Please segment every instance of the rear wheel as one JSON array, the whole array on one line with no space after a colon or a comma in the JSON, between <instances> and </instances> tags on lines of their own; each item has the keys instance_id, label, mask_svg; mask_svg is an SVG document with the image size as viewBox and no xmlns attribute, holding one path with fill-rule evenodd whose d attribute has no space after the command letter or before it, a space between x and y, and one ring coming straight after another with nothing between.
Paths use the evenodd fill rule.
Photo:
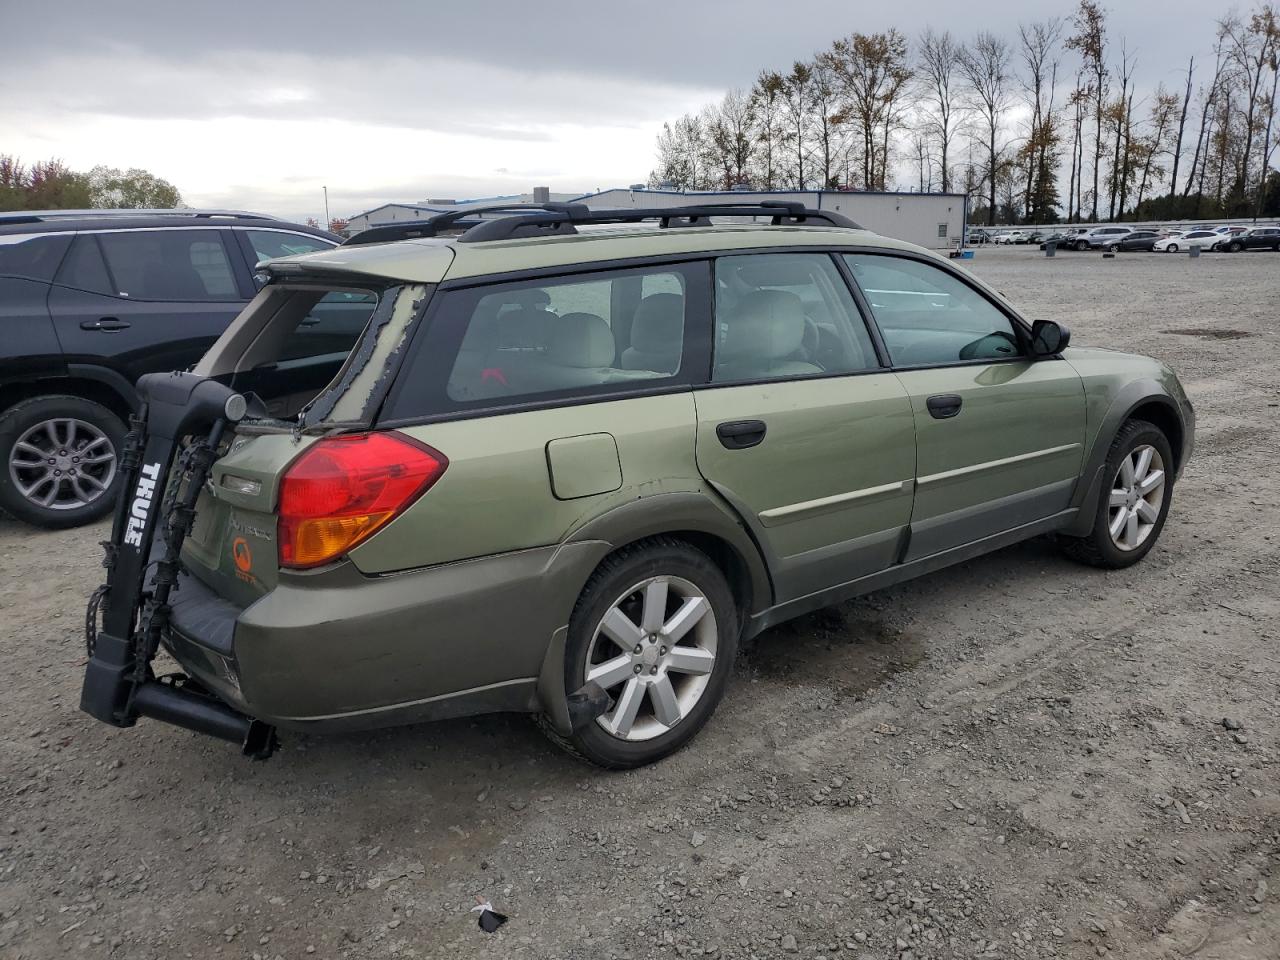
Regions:
<instances>
[{"instance_id":1,"label":"rear wheel","mask_svg":"<svg viewBox=\"0 0 1280 960\"><path fill-rule=\"evenodd\" d=\"M1066 552L1075 559L1094 566L1112 569L1127 567L1139 561L1152 549L1162 530L1171 504L1173 491L1173 457L1168 439L1158 427L1146 421L1132 420L1125 424L1113 442L1104 471L1110 482L1102 491L1090 535L1082 538L1061 538Z\"/></svg>"},{"instance_id":2,"label":"rear wheel","mask_svg":"<svg viewBox=\"0 0 1280 960\"><path fill-rule=\"evenodd\" d=\"M565 667L566 692L573 692L592 680L610 695L607 711L566 738L552 734L560 745L600 766L617 770L645 765L669 755L690 740L707 721L723 693L734 660L740 627L738 611L723 573L704 553L681 541L661 537L622 550L605 560L584 588L570 620Z\"/></svg>"},{"instance_id":3,"label":"rear wheel","mask_svg":"<svg viewBox=\"0 0 1280 960\"><path fill-rule=\"evenodd\" d=\"M68 395L56 395L29 399L13 406L0 417L0 456L5 466L0 476L0 506L15 517L46 528L73 527L99 519L113 509L118 483L118 461L126 430L118 416L98 403Z\"/></svg>"}]
</instances>

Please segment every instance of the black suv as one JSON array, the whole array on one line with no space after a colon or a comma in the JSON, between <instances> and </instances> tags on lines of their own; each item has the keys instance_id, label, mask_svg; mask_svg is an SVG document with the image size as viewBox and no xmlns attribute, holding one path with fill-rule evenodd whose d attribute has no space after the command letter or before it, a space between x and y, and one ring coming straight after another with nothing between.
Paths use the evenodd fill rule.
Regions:
<instances>
[{"instance_id":1,"label":"black suv","mask_svg":"<svg viewBox=\"0 0 1280 960\"><path fill-rule=\"evenodd\" d=\"M134 383L147 372L185 369L199 358L258 291L253 266L261 260L330 248L341 241L327 232L262 215L231 211L178 210L174 211L65 211L0 213L0 508L23 520L51 528L75 526L105 516L114 500L119 454L129 414L138 406Z\"/></svg>"}]
</instances>

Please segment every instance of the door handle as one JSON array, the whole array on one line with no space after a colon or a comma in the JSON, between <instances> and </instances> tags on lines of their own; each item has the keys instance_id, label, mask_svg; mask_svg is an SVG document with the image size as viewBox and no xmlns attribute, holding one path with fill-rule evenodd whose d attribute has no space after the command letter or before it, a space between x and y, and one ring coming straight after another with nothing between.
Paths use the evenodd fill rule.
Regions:
<instances>
[{"instance_id":1,"label":"door handle","mask_svg":"<svg viewBox=\"0 0 1280 960\"><path fill-rule=\"evenodd\" d=\"M759 420L727 421L716 426L716 434L723 446L730 450L743 449L755 446L762 442L766 434L767 427L764 421Z\"/></svg>"},{"instance_id":2,"label":"door handle","mask_svg":"<svg viewBox=\"0 0 1280 960\"><path fill-rule=\"evenodd\" d=\"M114 317L106 317L93 321L82 321L79 326L85 330L91 330L114 331L126 329L132 325L129 322L120 320Z\"/></svg>"},{"instance_id":3,"label":"door handle","mask_svg":"<svg viewBox=\"0 0 1280 960\"><path fill-rule=\"evenodd\" d=\"M958 395L937 395L927 398L927 407L931 416L937 419L947 419L957 416L962 406L962 398Z\"/></svg>"}]
</instances>

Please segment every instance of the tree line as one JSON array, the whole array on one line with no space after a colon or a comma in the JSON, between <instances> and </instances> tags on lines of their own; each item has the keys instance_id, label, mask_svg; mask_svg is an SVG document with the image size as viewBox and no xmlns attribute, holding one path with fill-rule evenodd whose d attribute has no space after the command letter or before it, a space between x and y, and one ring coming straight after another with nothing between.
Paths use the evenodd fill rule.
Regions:
<instances>
[{"instance_id":1,"label":"tree line","mask_svg":"<svg viewBox=\"0 0 1280 960\"><path fill-rule=\"evenodd\" d=\"M0 211L125 208L138 209L171 209L182 205L181 194L171 183L143 169L133 168L126 170L99 165L86 172L77 172L55 159L26 164L16 157L0 153Z\"/></svg>"},{"instance_id":2,"label":"tree line","mask_svg":"<svg viewBox=\"0 0 1280 960\"><path fill-rule=\"evenodd\" d=\"M786 70L762 70L750 90L731 89L717 102L662 126L650 186L697 190L747 188L763 190L886 190L893 181L892 170L911 170L914 190L968 193L972 198L971 220L988 224L1280 215L1280 172L1271 168L1279 133L1276 118L1280 65L1280 17L1274 2L1259 2L1246 16L1232 11L1217 19L1210 70L1202 54L1190 56L1179 88L1140 91L1134 79L1138 58L1125 37L1110 34L1105 9L1095 0L1080 0L1073 14L1020 25L1013 36L983 30L968 39L926 27L913 41L895 29L870 34L854 33Z\"/></svg>"}]
</instances>

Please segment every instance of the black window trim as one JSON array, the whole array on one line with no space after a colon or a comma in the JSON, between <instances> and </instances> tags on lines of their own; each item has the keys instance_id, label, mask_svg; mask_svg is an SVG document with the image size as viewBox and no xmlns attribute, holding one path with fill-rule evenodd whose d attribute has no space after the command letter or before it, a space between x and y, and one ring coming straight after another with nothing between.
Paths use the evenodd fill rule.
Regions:
<instances>
[{"instance_id":1,"label":"black window trim","mask_svg":"<svg viewBox=\"0 0 1280 960\"><path fill-rule=\"evenodd\" d=\"M536 269L517 271L507 274L479 276L441 283L420 315L393 385L375 419L378 429L461 420L641 397L689 392L709 379L713 330L713 278L710 260L704 255L685 258L635 258L643 262L621 265L623 261L603 261L589 265L577 264L568 270ZM651 274L664 266L679 267L695 275L687 278L684 348L680 370L660 383L644 386L648 381L623 382L531 394L507 399L484 400L465 405L448 399L444 391L468 324L457 321L450 330L437 320L451 292L558 280L592 282L591 278L603 274ZM423 352L431 358L422 376L439 384L439 391L421 413L390 416L404 397L408 382L403 375Z\"/></svg>"}]
</instances>

